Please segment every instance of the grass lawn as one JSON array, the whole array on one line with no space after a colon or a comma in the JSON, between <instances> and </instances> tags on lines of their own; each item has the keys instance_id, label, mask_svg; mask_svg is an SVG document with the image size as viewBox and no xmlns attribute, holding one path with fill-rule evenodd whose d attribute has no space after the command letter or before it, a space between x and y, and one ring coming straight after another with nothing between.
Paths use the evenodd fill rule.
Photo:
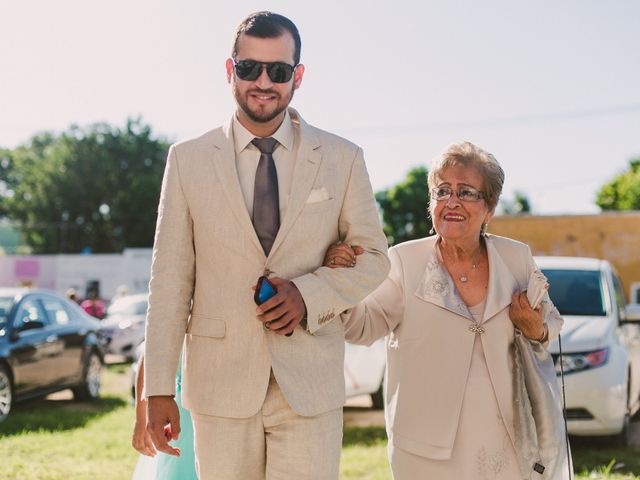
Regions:
<instances>
[{"instance_id":1,"label":"grass lawn","mask_svg":"<svg viewBox=\"0 0 640 480\"><path fill-rule=\"evenodd\" d=\"M17 406L7 421L0 425L0 480L74 480L78 479L105 480L129 480L138 455L130 446L130 437L134 414L128 396L129 367L125 364L108 367L104 376L102 399L94 403L78 403L67 400L39 400ZM390 480L391 476L386 458L386 435L382 426L364 427L347 426L344 433L341 480ZM606 443L574 439L572 444L577 479L640 480L640 448L616 449L607 447Z\"/></svg>"},{"instance_id":2,"label":"grass lawn","mask_svg":"<svg viewBox=\"0 0 640 480\"><path fill-rule=\"evenodd\" d=\"M0 479L30 480L35 479L59 480L91 479L100 480L129 479L137 458L130 444L130 432L133 420L133 410L123 390L123 381L129 370L128 366L120 365L108 368L103 377L103 391L100 400L94 403L79 403L68 400L39 400L18 405L5 422L0 425L0 450L2 457L0 464Z\"/></svg>"}]
</instances>

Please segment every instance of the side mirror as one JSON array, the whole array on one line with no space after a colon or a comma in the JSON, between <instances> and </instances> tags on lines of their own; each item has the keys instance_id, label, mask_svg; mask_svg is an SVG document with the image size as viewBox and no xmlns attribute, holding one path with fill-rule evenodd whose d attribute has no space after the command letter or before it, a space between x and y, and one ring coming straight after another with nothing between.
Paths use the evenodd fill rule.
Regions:
<instances>
[{"instance_id":1,"label":"side mirror","mask_svg":"<svg viewBox=\"0 0 640 480\"><path fill-rule=\"evenodd\" d=\"M634 323L640 323L640 304L628 304L625 308L625 322Z\"/></svg>"}]
</instances>

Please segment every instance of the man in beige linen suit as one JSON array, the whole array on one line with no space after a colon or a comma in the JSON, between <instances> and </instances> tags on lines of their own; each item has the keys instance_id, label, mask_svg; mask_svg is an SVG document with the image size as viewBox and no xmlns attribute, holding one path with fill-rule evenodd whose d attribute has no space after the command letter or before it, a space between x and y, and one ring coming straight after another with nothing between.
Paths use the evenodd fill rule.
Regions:
<instances>
[{"instance_id":1,"label":"man in beige linen suit","mask_svg":"<svg viewBox=\"0 0 640 480\"><path fill-rule=\"evenodd\" d=\"M160 198L152 267L145 356L145 395L149 398L148 430L157 448L167 454L179 454L166 440L163 429L169 423L174 440L181 430L175 400L175 377L184 343L182 401L193 415L198 472L201 479L337 479L342 433L344 335L338 314L356 304L385 279L389 266L386 247L361 149L348 141L308 125L289 104L302 79L305 67L300 62L300 37L294 24L286 18L266 11L250 15L237 30L232 56L225 65L238 108L230 122L197 138L170 147ZM354 269L332 269L321 267L326 249L338 240L365 247ZM257 308L251 289L260 275L268 275L279 293ZM275 205L266 215L276 225L266 224L262 212Z\"/></svg>"}]
</instances>

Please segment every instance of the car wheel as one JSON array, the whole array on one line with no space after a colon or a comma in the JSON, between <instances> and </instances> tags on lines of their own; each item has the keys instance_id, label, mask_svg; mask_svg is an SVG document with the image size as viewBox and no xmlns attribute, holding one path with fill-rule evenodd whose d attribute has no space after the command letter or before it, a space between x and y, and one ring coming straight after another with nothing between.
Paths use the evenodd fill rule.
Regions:
<instances>
[{"instance_id":1,"label":"car wheel","mask_svg":"<svg viewBox=\"0 0 640 480\"><path fill-rule=\"evenodd\" d=\"M8 370L4 365L0 365L0 422L6 419L11 409L13 401L11 379Z\"/></svg>"},{"instance_id":2,"label":"car wheel","mask_svg":"<svg viewBox=\"0 0 640 480\"><path fill-rule=\"evenodd\" d=\"M623 420L623 424L622 429L620 433L614 436L614 443L619 447L626 447L630 445L630 424L631 420L630 409L629 407L630 403L629 397L631 391L630 384L628 381L626 394L627 402L627 408ZM630 370L629 373L629 378L631 378L630 375Z\"/></svg>"},{"instance_id":3,"label":"car wheel","mask_svg":"<svg viewBox=\"0 0 640 480\"><path fill-rule=\"evenodd\" d=\"M372 402L372 408L375 409L379 410L384 408L383 386L381 384L378 390L370 395Z\"/></svg>"},{"instance_id":4,"label":"car wheel","mask_svg":"<svg viewBox=\"0 0 640 480\"><path fill-rule=\"evenodd\" d=\"M630 416L628 412L624 417L623 423L623 427L620 433L614 437L614 442L616 446L622 448L630 446Z\"/></svg>"},{"instance_id":5,"label":"car wheel","mask_svg":"<svg viewBox=\"0 0 640 480\"><path fill-rule=\"evenodd\" d=\"M83 368L83 377L81 383L72 389L74 399L81 401L89 401L97 399L99 396L101 383L102 361L95 351L89 353Z\"/></svg>"}]
</instances>

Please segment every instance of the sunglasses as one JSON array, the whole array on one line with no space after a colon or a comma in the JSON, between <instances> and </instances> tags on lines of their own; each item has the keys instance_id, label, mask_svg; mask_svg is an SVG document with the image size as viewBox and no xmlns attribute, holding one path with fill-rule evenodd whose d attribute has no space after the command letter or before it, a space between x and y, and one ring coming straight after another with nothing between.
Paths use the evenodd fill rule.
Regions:
<instances>
[{"instance_id":1,"label":"sunglasses","mask_svg":"<svg viewBox=\"0 0 640 480\"><path fill-rule=\"evenodd\" d=\"M253 60L244 60L236 61L234 58L233 62L237 77L246 81L254 81L258 79L262 73L262 66L266 67L267 74L270 80L275 83L286 83L290 81L297 65L292 65L282 62L261 62Z\"/></svg>"}]
</instances>

